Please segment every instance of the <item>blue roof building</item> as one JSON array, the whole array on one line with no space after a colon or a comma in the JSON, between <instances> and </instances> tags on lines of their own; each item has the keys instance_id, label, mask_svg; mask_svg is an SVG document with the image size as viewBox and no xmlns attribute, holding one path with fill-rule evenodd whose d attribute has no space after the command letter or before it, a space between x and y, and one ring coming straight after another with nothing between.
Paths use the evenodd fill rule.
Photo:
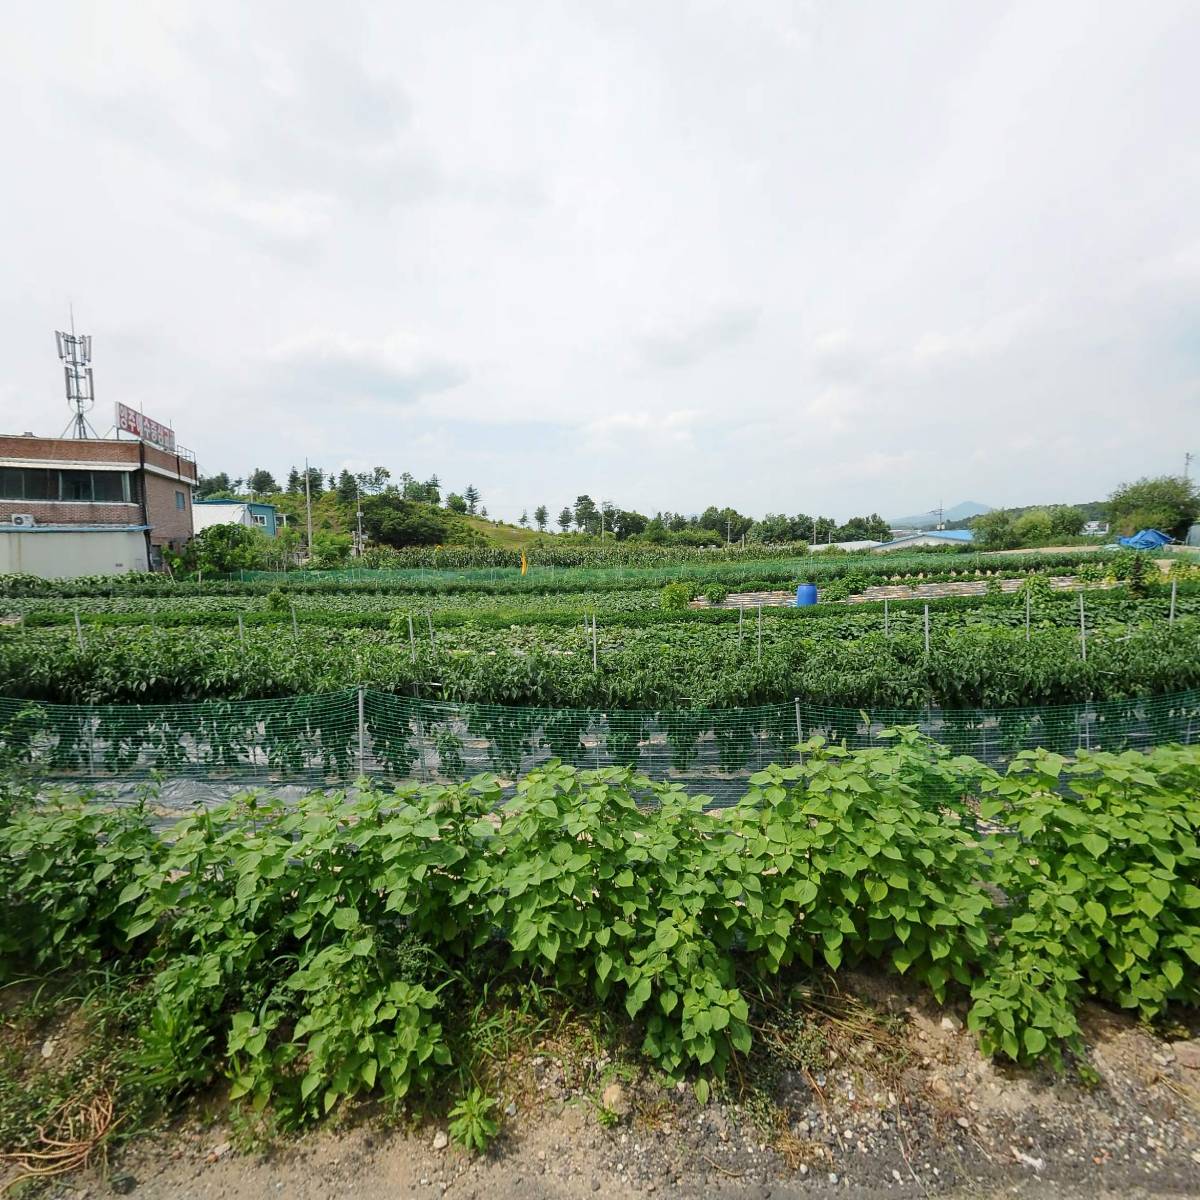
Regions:
<instances>
[{"instance_id":1,"label":"blue roof building","mask_svg":"<svg viewBox=\"0 0 1200 1200\"><path fill-rule=\"evenodd\" d=\"M259 529L271 538L275 537L280 524L276 507L270 504L256 501L223 499L205 499L193 501L193 524L195 533L199 534L204 529L216 524L237 524Z\"/></svg>"}]
</instances>

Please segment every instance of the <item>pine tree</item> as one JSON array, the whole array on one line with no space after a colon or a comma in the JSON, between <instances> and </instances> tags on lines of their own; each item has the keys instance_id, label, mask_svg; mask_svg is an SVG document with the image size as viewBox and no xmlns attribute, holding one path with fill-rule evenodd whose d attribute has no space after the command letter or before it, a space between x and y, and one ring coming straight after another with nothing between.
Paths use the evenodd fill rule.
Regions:
<instances>
[{"instance_id":1,"label":"pine tree","mask_svg":"<svg viewBox=\"0 0 1200 1200\"><path fill-rule=\"evenodd\" d=\"M523 527L528 527L529 519L527 510L523 509L518 523Z\"/></svg>"},{"instance_id":2,"label":"pine tree","mask_svg":"<svg viewBox=\"0 0 1200 1200\"><path fill-rule=\"evenodd\" d=\"M463 493L463 497L467 505L467 510L472 516L476 514L480 499L480 494L473 484L468 484Z\"/></svg>"},{"instance_id":3,"label":"pine tree","mask_svg":"<svg viewBox=\"0 0 1200 1200\"><path fill-rule=\"evenodd\" d=\"M542 503L535 510L534 517L539 531L544 532L547 526L549 515L547 507Z\"/></svg>"},{"instance_id":4,"label":"pine tree","mask_svg":"<svg viewBox=\"0 0 1200 1200\"><path fill-rule=\"evenodd\" d=\"M301 474L296 467L292 466L288 475L286 489L287 493L293 495L300 494L303 490L303 479Z\"/></svg>"},{"instance_id":5,"label":"pine tree","mask_svg":"<svg viewBox=\"0 0 1200 1200\"><path fill-rule=\"evenodd\" d=\"M564 507L561 511L558 517L558 523L564 533L568 531L573 521L573 515L572 510L568 507Z\"/></svg>"}]
</instances>

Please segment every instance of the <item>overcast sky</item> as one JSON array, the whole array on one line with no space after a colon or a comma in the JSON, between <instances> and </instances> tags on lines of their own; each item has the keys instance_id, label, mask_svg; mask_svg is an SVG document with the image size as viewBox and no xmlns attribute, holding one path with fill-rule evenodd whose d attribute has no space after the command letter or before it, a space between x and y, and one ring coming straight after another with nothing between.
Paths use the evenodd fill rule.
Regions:
<instances>
[{"instance_id":1,"label":"overcast sky","mask_svg":"<svg viewBox=\"0 0 1200 1200\"><path fill-rule=\"evenodd\" d=\"M59 435L68 418L53 338L74 301L77 328L94 336L97 428L104 434L118 399L172 425L206 472L285 471L306 456L327 471L381 465L480 489L491 514L512 518L544 501L555 512L581 492L645 511L729 503L745 511L906 514L967 499L997 505L1100 498L1124 477L1182 471L1184 450L1200 451L1200 9L1195 0L859 3L687 0L563 3L137 3L22 5L10 12L0 44L0 430Z\"/></svg>"}]
</instances>

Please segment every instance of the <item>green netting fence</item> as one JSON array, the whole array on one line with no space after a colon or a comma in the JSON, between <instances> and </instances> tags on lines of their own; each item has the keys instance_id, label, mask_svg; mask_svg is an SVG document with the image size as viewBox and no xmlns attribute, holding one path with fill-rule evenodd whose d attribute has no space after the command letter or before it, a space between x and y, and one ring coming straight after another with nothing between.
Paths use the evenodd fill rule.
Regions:
<instances>
[{"instance_id":1,"label":"green netting fence","mask_svg":"<svg viewBox=\"0 0 1200 1200\"><path fill-rule=\"evenodd\" d=\"M0 698L0 763L25 769L39 779L122 783L151 778L201 780L239 785L338 785L360 777L450 781L489 771L511 780L553 757L584 767L627 765L729 804L743 792L749 775L771 762L795 762L799 743L818 734L856 748L872 745L890 725L915 725L953 751L999 766L1023 748L1043 747L1070 754L1082 748L1119 751L1200 740L1200 690L1154 697L1076 705L1012 709L849 710L794 703L725 710L594 711L430 702L361 687L325 694L256 701L217 701L171 705L55 705Z\"/></svg>"}]
</instances>

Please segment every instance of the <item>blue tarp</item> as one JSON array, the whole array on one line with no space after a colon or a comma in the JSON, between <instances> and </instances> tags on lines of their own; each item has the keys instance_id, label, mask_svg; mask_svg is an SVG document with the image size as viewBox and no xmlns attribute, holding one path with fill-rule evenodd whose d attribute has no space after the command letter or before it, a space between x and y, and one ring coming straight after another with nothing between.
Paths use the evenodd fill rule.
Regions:
<instances>
[{"instance_id":1,"label":"blue tarp","mask_svg":"<svg viewBox=\"0 0 1200 1200\"><path fill-rule=\"evenodd\" d=\"M1154 529L1144 529L1131 536L1118 538L1120 545L1142 550L1153 550L1170 543L1173 539L1168 535Z\"/></svg>"}]
</instances>

